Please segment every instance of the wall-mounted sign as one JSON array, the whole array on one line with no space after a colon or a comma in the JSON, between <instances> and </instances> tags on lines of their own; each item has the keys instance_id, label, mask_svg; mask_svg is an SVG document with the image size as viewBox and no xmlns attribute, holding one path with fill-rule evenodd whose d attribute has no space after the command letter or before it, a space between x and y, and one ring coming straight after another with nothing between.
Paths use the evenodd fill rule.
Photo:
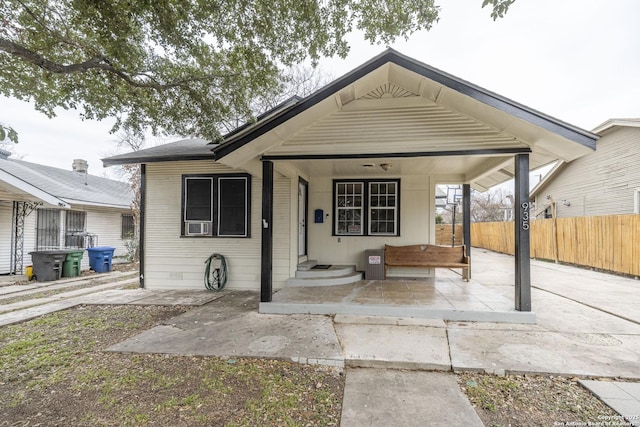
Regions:
<instances>
[{"instance_id":1,"label":"wall-mounted sign","mask_svg":"<svg viewBox=\"0 0 640 427\"><path fill-rule=\"evenodd\" d=\"M373 256L368 256L368 264L371 265L377 265L381 264L381 256L375 256L371 255Z\"/></svg>"}]
</instances>

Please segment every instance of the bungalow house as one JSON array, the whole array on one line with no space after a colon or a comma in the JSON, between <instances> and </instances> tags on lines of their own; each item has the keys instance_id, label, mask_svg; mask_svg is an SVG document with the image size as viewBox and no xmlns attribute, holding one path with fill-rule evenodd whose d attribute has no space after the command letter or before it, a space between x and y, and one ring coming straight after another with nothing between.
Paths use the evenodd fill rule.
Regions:
<instances>
[{"instance_id":1,"label":"bungalow house","mask_svg":"<svg viewBox=\"0 0 640 427\"><path fill-rule=\"evenodd\" d=\"M141 277L144 287L155 289L203 288L204 261L213 253L224 254L228 268L228 288L260 289L262 303L270 302L274 289L282 288L307 259L326 264L355 265L358 270L364 270L364 250L383 248L385 244L396 245L435 243L435 210L438 184L462 183L463 211L469 212L470 188L482 190L515 177L516 213L516 310L530 311L528 170L559 160L571 161L594 150L596 136L389 49L304 99L294 98L224 137L220 144L194 138L102 160L105 166L140 162L143 173ZM433 276L432 269L390 269L389 276ZM469 223L465 222L465 244L470 248Z\"/></svg>"},{"instance_id":2,"label":"bungalow house","mask_svg":"<svg viewBox=\"0 0 640 427\"><path fill-rule=\"evenodd\" d=\"M111 246L116 248L113 256L126 255L125 240L135 233L131 205L133 197L129 184L87 174L87 161L74 159L71 171L9 158L10 153L0 149L0 232L4 236L0 241L0 274L22 274L25 267L31 263L30 251L73 248L85 248L91 246ZM85 253L81 268L89 268L89 260Z\"/></svg>"},{"instance_id":3,"label":"bungalow house","mask_svg":"<svg viewBox=\"0 0 640 427\"><path fill-rule=\"evenodd\" d=\"M535 202L535 213L537 218L592 216L623 214L640 214L640 119L611 119L596 127L592 132L600 136L597 145L597 151L570 162L560 162L531 190L531 200Z\"/></svg>"}]
</instances>

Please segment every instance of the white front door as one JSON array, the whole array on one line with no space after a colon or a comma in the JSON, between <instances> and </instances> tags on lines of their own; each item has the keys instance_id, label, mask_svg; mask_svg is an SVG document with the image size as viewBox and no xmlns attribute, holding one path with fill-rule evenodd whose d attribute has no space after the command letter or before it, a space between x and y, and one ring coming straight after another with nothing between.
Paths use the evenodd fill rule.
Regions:
<instances>
[{"instance_id":1,"label":"white front door","mask_svg":"<svg viewBox=\"0 0 640 427\"><path fill-rule=\"evenodd\" d=\"M307 194L308 184L303 181L299 181L298 196L298 243L298 255L303 256L307 255L306 231L307 211Z\"/></svg>"}]
</instances>

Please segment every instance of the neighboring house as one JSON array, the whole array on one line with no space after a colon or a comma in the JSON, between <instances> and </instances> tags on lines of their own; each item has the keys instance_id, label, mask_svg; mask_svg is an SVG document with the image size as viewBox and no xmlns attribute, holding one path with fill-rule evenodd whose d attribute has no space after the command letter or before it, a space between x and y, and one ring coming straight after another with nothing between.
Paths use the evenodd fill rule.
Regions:
<instances>
[{"instance_id":1,"label":"neighboring house","mask_svg":"<svg viewBox=\"0 0 640 427\"><path fill-rule=\"evenodd\" d=\"M203 289L204 261L214 252L226 256L230 288L261 289L261 301L271 301L272 289L281 287L295 274L299 264L312 259L324 264L353 265L364 271L364 251L391 245L435 243L436 185L460 183L468 196L471 187L482 190L516 177L516 196L528 201L528 171L559 159L572 160L593 151L596 136L393 51L388 50L304 99L293 99L225 137L220 145L194 138L102 160L105 166L130 163L142 163L143 186L141 276L145 287L155 289ZM432 276L432 269L390 269L389 276ZM524 267L529 261L527 245L521 242L515 250L525 256L516 259ZM524 274L515 279L517 288L530 286Z\"/></svg>"},{"instance_id":2,"label":"neighboring house","mask_svg":"<svg viewBox=\"0 0 640 427\"><path fill-rule=\"evenodd\" d=\"M610 119L591 131L600 136L595 152L569 162L560 162L531 190L531 200L535 202L535 214L537 218L552 218L554 207L556 218L624 214L640 214L640 118L633 119Z\"/></svg>"},{"instance_id":3,"label":"neighboring house","mask_svg":"<svg viewBox=\"0 0 640 427\"><path fill-rule=\"evenodd\" d=\"M72 170L65 170L9 158L10 153L0 149L0 233L4 236L0 240L0 274L22 274L25 267L31 263L30 251L69 248L85 248L91 246L111 246L116 248L114 256L126 255L124 240L135 234L131 205L133 197L129 184L87 174L87 162L83 160L73 160ZM85 252L81 268L89 268L88 257Z\"/></svg>"}]
</instances>

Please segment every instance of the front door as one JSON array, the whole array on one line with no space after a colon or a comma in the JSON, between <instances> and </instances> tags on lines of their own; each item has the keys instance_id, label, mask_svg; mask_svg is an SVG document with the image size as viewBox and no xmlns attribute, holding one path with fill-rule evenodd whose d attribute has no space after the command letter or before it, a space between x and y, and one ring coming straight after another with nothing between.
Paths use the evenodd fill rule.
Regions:
<instances>
[{"instance_id":1,"label":"front door","mask_svg":"<svg viewBox=\"0 0 640 427\"><path fill-rule=\"evenodd\" d=\"M306 238L307 234L306 230L307 212L307 207L308 199L307 195L308 189L308 183L303 180L299 180L298 197L298 253L299 257L306 256L307 254L307 245Z\"/></svg>"}]
</instances>

